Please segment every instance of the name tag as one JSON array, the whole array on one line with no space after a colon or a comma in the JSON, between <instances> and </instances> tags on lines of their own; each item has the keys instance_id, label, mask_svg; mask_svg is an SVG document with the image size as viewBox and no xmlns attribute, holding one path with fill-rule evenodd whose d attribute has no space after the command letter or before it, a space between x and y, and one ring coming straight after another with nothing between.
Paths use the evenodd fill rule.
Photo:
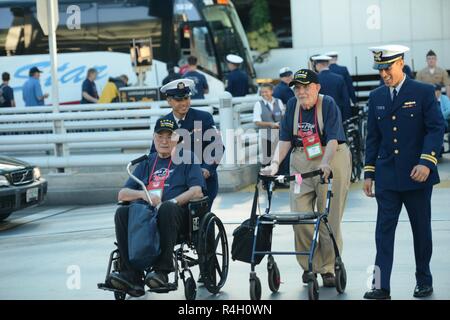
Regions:
<instances>
[{"instance_id":1,"label":"name tag","mask_svg":"<svg viewBox=\"0 0 450 320\"><path fill-rule=\"evenodd\" d=\"M158 196L161 200L162 196L162 193L163 189L150 189L152 190L148 190L150 194L151 194Z\"/></svg>"},{"instance_id":2,"label":"name tag","mask_svg":"<svg viewBox=\"0 0 450 320\"><path fill-rule=\"evenodd\" d=\"M376 106L376 110L385 110L385 106Z\"/></svg>"},{"instance_id":3,"label":"name tag","mask_svg":"<svg viewBox=\"0 0 450 320\"><path fill-rule=\"evenodd\" d=\"M309 158L314 158L322 155L322 149L320 143L314 145L306 147Z\"/></svg>"}]
</instances>

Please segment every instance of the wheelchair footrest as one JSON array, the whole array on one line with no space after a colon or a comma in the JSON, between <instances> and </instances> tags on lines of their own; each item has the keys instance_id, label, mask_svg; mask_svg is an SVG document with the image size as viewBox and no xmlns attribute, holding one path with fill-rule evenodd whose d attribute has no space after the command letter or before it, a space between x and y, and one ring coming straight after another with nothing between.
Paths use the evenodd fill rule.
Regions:
<instances>
[{"instance_id":1,"label":"wheelchair footrest","mask_svg":"<svg viewBox=\"0 0 450 320\"><path fill-rule=\"evenodd\" d=\"M177 290L177 285L174 283L168 283L167 286L155 288L151 288L148 290L149 292L162 293L168 293L168 292Z\"/></svg>"},{"instance_id":2,"label":"wheelchair footrest","mask_svg":"<svg viewBox=\"0 0 450 320\"><path fill-rule=\"evenodd\" d=\"M315 212L271 212L273 213L266 214L262 216L261 216L260 220L265 221L273 221L277 223L293 223L308 220L313 220L318 218L319 214Z\"/></svg>"},{"instance_id":3,"label":"wheelchair footrest","mask_svg":"<svg viewBox=\"0 0 450 320\"><path fill-rule=\"evenodd\" d=\"M115 288L110 285L106 283L98 283L97 285L98 289L100 289L108 291L123 293L127 293L123 291Z\"/></svg>"}]
</instances>

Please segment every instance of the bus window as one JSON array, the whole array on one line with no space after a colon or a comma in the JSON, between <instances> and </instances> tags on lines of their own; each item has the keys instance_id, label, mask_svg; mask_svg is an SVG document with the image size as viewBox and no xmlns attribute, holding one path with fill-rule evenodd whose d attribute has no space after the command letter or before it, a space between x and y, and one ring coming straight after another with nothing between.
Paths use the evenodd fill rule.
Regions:
<instances>
[{"instance_id":1,"label":"bus window","mask_svg":"<svg viewBox=\"0 0 450 320\"><path fill-rule=\"evenodd\" d=\"M210 37L208 31L207 27L203 26L199 27L192 27L192 43L191 41L192 48L191 53L198 58L198 65L203 69L207 71L212 73L217 76L218 74L216 59L213 53L212 45Z\"/></svg>"},{"instance_id":2,"label":"bus window","mask_svg":"<svg viewBox=\"0 0 450 320\"><path fill-rule=\"evenodd\" d=\"M98 14L99 24L98 22L99 45L100 51L108 51L128 53L130 44L133 39L151 39L155 57L159 57L159 50L161 46L161 19L150 15L149 11L148 2L144 0L131 0L125 1L117 1L99 2Z\"/></svg>"},{"instance_id":3,"label":"bus window","mask_svg":"<svg viewBox=\"0 0 450 320\"><path fill-rule=\"evenodd\" d=\"M98 51L98 31L97 26L98 6L96 2L81 0L59 0L59 22L57 32L58 52L73 52ZM48 43L47 36L45 39L45 48L47 51ZM74 16L79 15L79 21Z\"/></svg>"},{"instance_id":4,"label":"bus window","mask_svg":"<svg viewBox=\"0 0 450 320\"><path fill-rule=\"evenodd\" d=\"M246 36L243 30L239 20L236 15L235 11L226 6L206 6L203 10L206 20L211 30L221 69L224 75L229 72L227 66L225 59L225 55L232 53L236 54L244 58L245 62L242 67L246 70L250 77L255 77L255 73L251 61L252 61L248 50L248 44L246 40Z\"/></svg>"},{"instance_id":5,"label":"bus window","mask_svg":"<svg viewBox=\"0 0 450 320\"><path fill-rule=\"evenodd\" d=\"M175 0L174 5L174 15L180 15L183 22L184 21L200 21L201 17L197 9L194 5L190 0Z\"/></svg>"},{"instance_id":6,"label":"bus window","mask_svg":"<svg viewBox=\"0 0 450 320\"><path fill-rule=\"evenodd\" d=\"M29 54L35 45L35 37L41 37L42 32L40 27L32 12L32 8L29 6L12 6L10 7L0 7L0 14L2 18L0 21L0 39L1 55L16 55Z\"/></svg>"},{"instance_id":7,"label":"bus window","mask_svg":"<svg viewBox=\"0 0 450 320\"><path fill-rule=\"evenodd\" d=\"M0 7L0 16L2 17L0 20L0 45L1 55L13 55L18 53L23 45L23 32L24 18L23 9L19 12L18 8Z\"/></svg>"}]
</instances>

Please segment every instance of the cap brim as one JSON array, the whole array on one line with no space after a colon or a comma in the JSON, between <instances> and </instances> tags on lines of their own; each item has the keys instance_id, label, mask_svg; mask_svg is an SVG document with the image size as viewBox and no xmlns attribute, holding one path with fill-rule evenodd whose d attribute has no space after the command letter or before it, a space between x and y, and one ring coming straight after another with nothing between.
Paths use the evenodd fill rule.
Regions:
<instances>
[{"instance_id":1,"label":"cap brim","mask_svg":"<svg viewBox=\"0 0 450 320\"><path fill-rule=\"evenodd\" d=\"M187 94L177 95L179 94L175 95L168 95L168 97L175 99L183 99L187 97L190 97L190 93L185 93Z\"/></svg>"},{"instance_id":2,"label":"cap brim","mask_svg":"<svg viewBox=\"0 0 450 320\"><path fill-rule=\"evenodd\" d=\"M289 71L287 72L285 72L278 75L281 77L286 77L294 74L292 73L294 72Z\"/></svg>"},{"instance_id":3,"label":"cap brim","mask_svg":"<svg viewBox=\"0 0 450 320\"><path fill-rule=\"evenodd\" d=\"M378 64L380 63L374 63L373 68L373 69L377 70L381 70L389 68L393 63L393 62L389 63L384 63Z\"/></svg>"},{"instance_id":4,"label":"cap brim","mask_svg":"<svg viewBox=\"0 0 450 320\"><path fill-rule=\"evenodd\" d=\"M176 131L175 130L168 128L160 128L158 129L153 132L158 133L165 131L168 131L172 133Z\"/></svg>"}]
</instances>

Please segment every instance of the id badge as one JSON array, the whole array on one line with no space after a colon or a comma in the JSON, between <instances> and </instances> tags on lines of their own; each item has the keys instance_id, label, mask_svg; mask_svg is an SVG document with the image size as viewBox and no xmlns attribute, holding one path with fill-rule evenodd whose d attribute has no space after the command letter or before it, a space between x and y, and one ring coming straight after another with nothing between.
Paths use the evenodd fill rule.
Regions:
<instances>
[{"instance_id":1,"label":"id badge","mask_svg":"<svg viewBox=\"0 0 450 320\"><path fill-rule=\"evenodd\" d=\"M322 156L323 152L321 142L319 137L316 133L314 135L302 138L303 142L304 149L306 153L307 160L311 160Z\"/></svg>"},{"instance_id":2,"label":"id badge","mask_svg":"<svg viewBox=\"0 0 450 320\"><path fill-rule=\"evenodd\" d=\"M162 181L154 181L150 183L147 187L147 190L150 192L148 193L158 196L161 200L164 187L164 180L160 180Z\"/></svg>"}]
</instances>

